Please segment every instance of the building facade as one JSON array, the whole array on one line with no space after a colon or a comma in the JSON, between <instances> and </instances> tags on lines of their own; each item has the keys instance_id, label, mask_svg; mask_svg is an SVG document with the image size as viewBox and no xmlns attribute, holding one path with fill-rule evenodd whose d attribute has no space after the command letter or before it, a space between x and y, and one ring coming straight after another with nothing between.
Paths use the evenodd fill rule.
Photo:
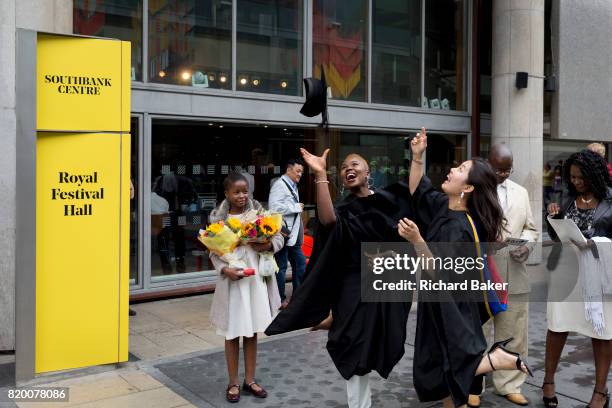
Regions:
<instances>
[{"instance_id":1,"label":"building facade","mask_svg":"<svg viewBox=\"0 0 612 408\"><path fill-rule=\"evenodd\" d=\"M571 40L588 26L571 19L612 13L612 6L600 2L586 3L561 0L349 0L60 0L38 1L4 0L0 2L0 57L7 62L0 67L0 140L5 152L0 179L4 199L0 206L0 349L14 349L14 297L15 199L15 62L15 31L21 28L43 31L118 38L132 42L132 150L131 179L136 191L132 200L130 277L132 299L211 290L217 280L205 250L196 240L197 231L206 224L209 213L223 198L222 180L231 171L243 171L252 182L254 198L266 204L271 182L282 174L285 160L298 156L300 146L318 153L331 146L329 161L330 185L337 198L343 194L337 172L344 155L354 151L369 159L373 189L407 177L410 157L406 138L425 125L430 133L426 165L429 176L438 185L451 167L479 153L486 153L492 142L506 141L515 152L515 171L512 178L530 188L534 214L542 215L541 172L543 161L558 160L591 140L611 141L599 123L581 133L558 130L573 124L565 118L587 108L563 98L562 88L576 86L574 70L562 68L580 56ZM304 101L302 78L319 77L323 71L330 88L328 132L320 128L320 118L307 118L298 113ZM306 173L299 190L305 206L304 222L308 227L314 214L315 201L312 175ZM529 73L529 88L518 90L513 82L517 70ZM557 76L555 92L544 92L545 78ZM584 84L597 94L612 90L612 85ZM597 138L587 133L597 128Z\"/></svg>"},{"instance_id":2,"label":"building facade","mask_svg":"<svg viewBox=\"0 0 612 408\"><path fill-rule=\"evenodd\" d=\"M406 177L409 160L406 137L423 125L430 129L431 155L427 158L430 175L439 180L453 164L466 159L470 155L471 37L472 2L451 0L357 1L154 0L116 1L74 1L73 24L75 34L114 37L132 41L133 182L137 192L133 201L132 262L132 298L210 287L217 279L205 251L196 240L197 231L205 224L209 213L223 198L222 181L229 171L238 170L250 174L254 198L266 204L271 181L282 175L285 160L299 155L299 146L319 153L326 145L332 148L330 171L337 197L342 194L336 176L340 161L348 152L359 152L371 162L373 188ZM298 113L304 100L302 77L319 76L323 70L332 93L329 103L330 132L318 128L319 118L306 118ZM309 174L302 182L301 197L306 206L305 223L315 214L312 178Z\"/></svg>"}]
</instances>

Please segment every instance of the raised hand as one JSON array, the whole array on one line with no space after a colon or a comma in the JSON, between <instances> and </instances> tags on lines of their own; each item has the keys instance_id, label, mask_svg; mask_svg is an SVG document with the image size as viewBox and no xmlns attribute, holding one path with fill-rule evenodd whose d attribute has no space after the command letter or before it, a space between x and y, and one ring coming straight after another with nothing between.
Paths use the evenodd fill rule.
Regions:
<instances>
[{"instance_id":1,"label":"raised hand","mask_svg":"<svg viewBox=\"0 0 612 408\"><path fill-rule=\"evenodd\" d=\"M411 142L411 149L412 153L415 158L419 159L425 151L427 147L427 137L426 130L423 126L420 132L418 132Z\"/></svg>"},{"instance_id":2,"label":"raised hand","mask_svg":"<svg viewBox=\"0 0 612 408\"><path fill-rule=\"evenodd\" d=\"M555 203L551 203L548 205L547 212L548 210L548 215L552 217L556 216L560 211L560 207L559 204Z\"/></svg>"},{"instance_id":3,"label":"raised hand","mask_svg":"<svg viewBox=\"0 0 612 408\"><path fill-rule=\"evenodd\" d=\"M305 162L309 167L315 174L317 176L326 174L326 162L327 156L330 150L329 148L325 149L322 156L316 156L312 154L305 149L300 147L300 152Z\"/></svg>"},{"instance_id":4,"label":"raised hand","mask_svg":"<svg viewBox=\"0 0 612 408\"><path fill-rule=\"evenodd\" d=\"M398 226L398 232L401 237L408 241L412 243L416 243L422 241L422 238L418 226L412 221L407 218L404 218L399 221Z\"/></svg>"}]
</instances>

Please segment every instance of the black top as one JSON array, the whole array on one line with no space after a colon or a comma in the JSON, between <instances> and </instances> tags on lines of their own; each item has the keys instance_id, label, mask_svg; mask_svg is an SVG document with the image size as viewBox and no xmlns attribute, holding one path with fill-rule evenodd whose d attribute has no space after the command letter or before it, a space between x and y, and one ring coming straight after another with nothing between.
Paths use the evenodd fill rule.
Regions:
<instances>
[{"instance_id":1,"label":"black top","mask_svg":"<svg viewBox=\"0 0 612 408\"><path fill-rule=\"evenodd\" d=\"M612 238L612 188L608 188L606 197L600 201L593 214L592 225L584 234L586 238L590 238L597 236ZM560 211L554 218L560 219L565 217L573 204L575 205L576 196L568 194L561 197ZM558 240L553 228L549 224L548 228L549 234L553 240Z\"/></svg>"},{"instance_id":2,"label":"black top","mask_svg":"<svg viewBox=\"0 0 612 408\"><path fill-rule=\"evenodd\" d=\"M612 188L608 188L606 197L600 201L594 211L588 217L588 221L585 226L581 227L577 222L581 222L581 217L575 217L577 212L572 209L575 205L576 196L569 194L564 195L561 199L560 212L553 218L560 219L567 217L574 219L585 237L589 239L596 236L612 238ZM547 263L547 267L550 271L556 269L562 252L562 244L560 243L557 235L546 218L547 226L547 230L551 238L556 242L548 257ZM598 257L596 246L591 247L594 255Z\"/></svg>"},{"instance_id":3,"label":"black top","mask_svg":"<svg viewBox=\"0 0 612 408\"><path fill-rule=\"evenodd\" d=\"M411 304L411 298L403 303L361 303L361 277L360 273L361 251L360 242L396 242L402 240L397 233L396 225L400 217L411 217L411 209L407 184L397 183L361 199L351 195L336 206L336 223L330 228L319 227L315 236L313 252L306 271L306 277L287 308L279 314L267 329L266 334L271 335L314 326L326 318L331 310L333 315L333 322L329 331L327 349L340 374L346 379L356 375L364 375L375 369L385 379L404 354L407 319Z\"/></svg>"},{"instance_id":4,"label":"black top","mask_svg":"<svg viewBox=\"0 0 612 408\"><path fill-rule=\"evenodd\" d=\"M595 208L587 209L583 209L576 207L575 200L568 210L566 214L567 218L572 219L576 224L580 230L584 234L588 234L591 229L593 224Z\"/></svg>"}]
</instances>

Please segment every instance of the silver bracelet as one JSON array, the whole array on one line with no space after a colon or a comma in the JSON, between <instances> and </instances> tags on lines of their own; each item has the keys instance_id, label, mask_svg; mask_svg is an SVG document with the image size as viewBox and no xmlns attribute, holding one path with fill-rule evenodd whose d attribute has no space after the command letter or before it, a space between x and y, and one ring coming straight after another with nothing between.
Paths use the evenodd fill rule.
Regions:
<instances>
[{"instance_id":1,"label":"silver bracelet","mask_svg":"<svg viewBox=\"0 0 612 408\"><path fill-rule=\"evenodd\" d=\"M329 181L327 180L315 180L315 184L324 183L330 184L329 183Z\"/></svg>"}]
</instances>

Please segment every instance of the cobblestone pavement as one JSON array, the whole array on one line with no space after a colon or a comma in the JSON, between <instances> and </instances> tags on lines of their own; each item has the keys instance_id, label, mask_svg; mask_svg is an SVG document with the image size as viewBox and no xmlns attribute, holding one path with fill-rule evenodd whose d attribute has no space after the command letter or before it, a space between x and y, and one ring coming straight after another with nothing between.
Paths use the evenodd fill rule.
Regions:
<instances>
[{"instance_id":1,"label":"cobblestone pavement","mask_svg":"<svg viewBox=\"0 0 612 408\"><path fill-rule=\"evenodd\" d=\"M310 332L282 338L269 338L260 342L258 350L257 379L269 392L268 399L257 399L243 393L239 407L346 407L345 381L339 375L325 349L326 332ZM155 364L154 368L161 373L161 381L196 405L210 407L222 407L230 405L223 398L227 383L226 370L223 350ZM590 340L579 336L570 336L562 359L557 379L560 407L583 407L590 397L593 387L593 367ZM412 383L412 366L414 330L416 312L411 312L408 326L409 336L404 357L386 381L375 374L371 375L374 408L433 406L442 404L419 404ZM545 316L546 303L532 303L530 311L530 354L528 361L536 377L528 380L523 390L533 406L543 406L539 387L542 383L546 325ZM482 401L482 407L510 407L514 405L493 393L488 387ZM243 370L241 361L241 375Z\"/></svg>"}]
</instances>

